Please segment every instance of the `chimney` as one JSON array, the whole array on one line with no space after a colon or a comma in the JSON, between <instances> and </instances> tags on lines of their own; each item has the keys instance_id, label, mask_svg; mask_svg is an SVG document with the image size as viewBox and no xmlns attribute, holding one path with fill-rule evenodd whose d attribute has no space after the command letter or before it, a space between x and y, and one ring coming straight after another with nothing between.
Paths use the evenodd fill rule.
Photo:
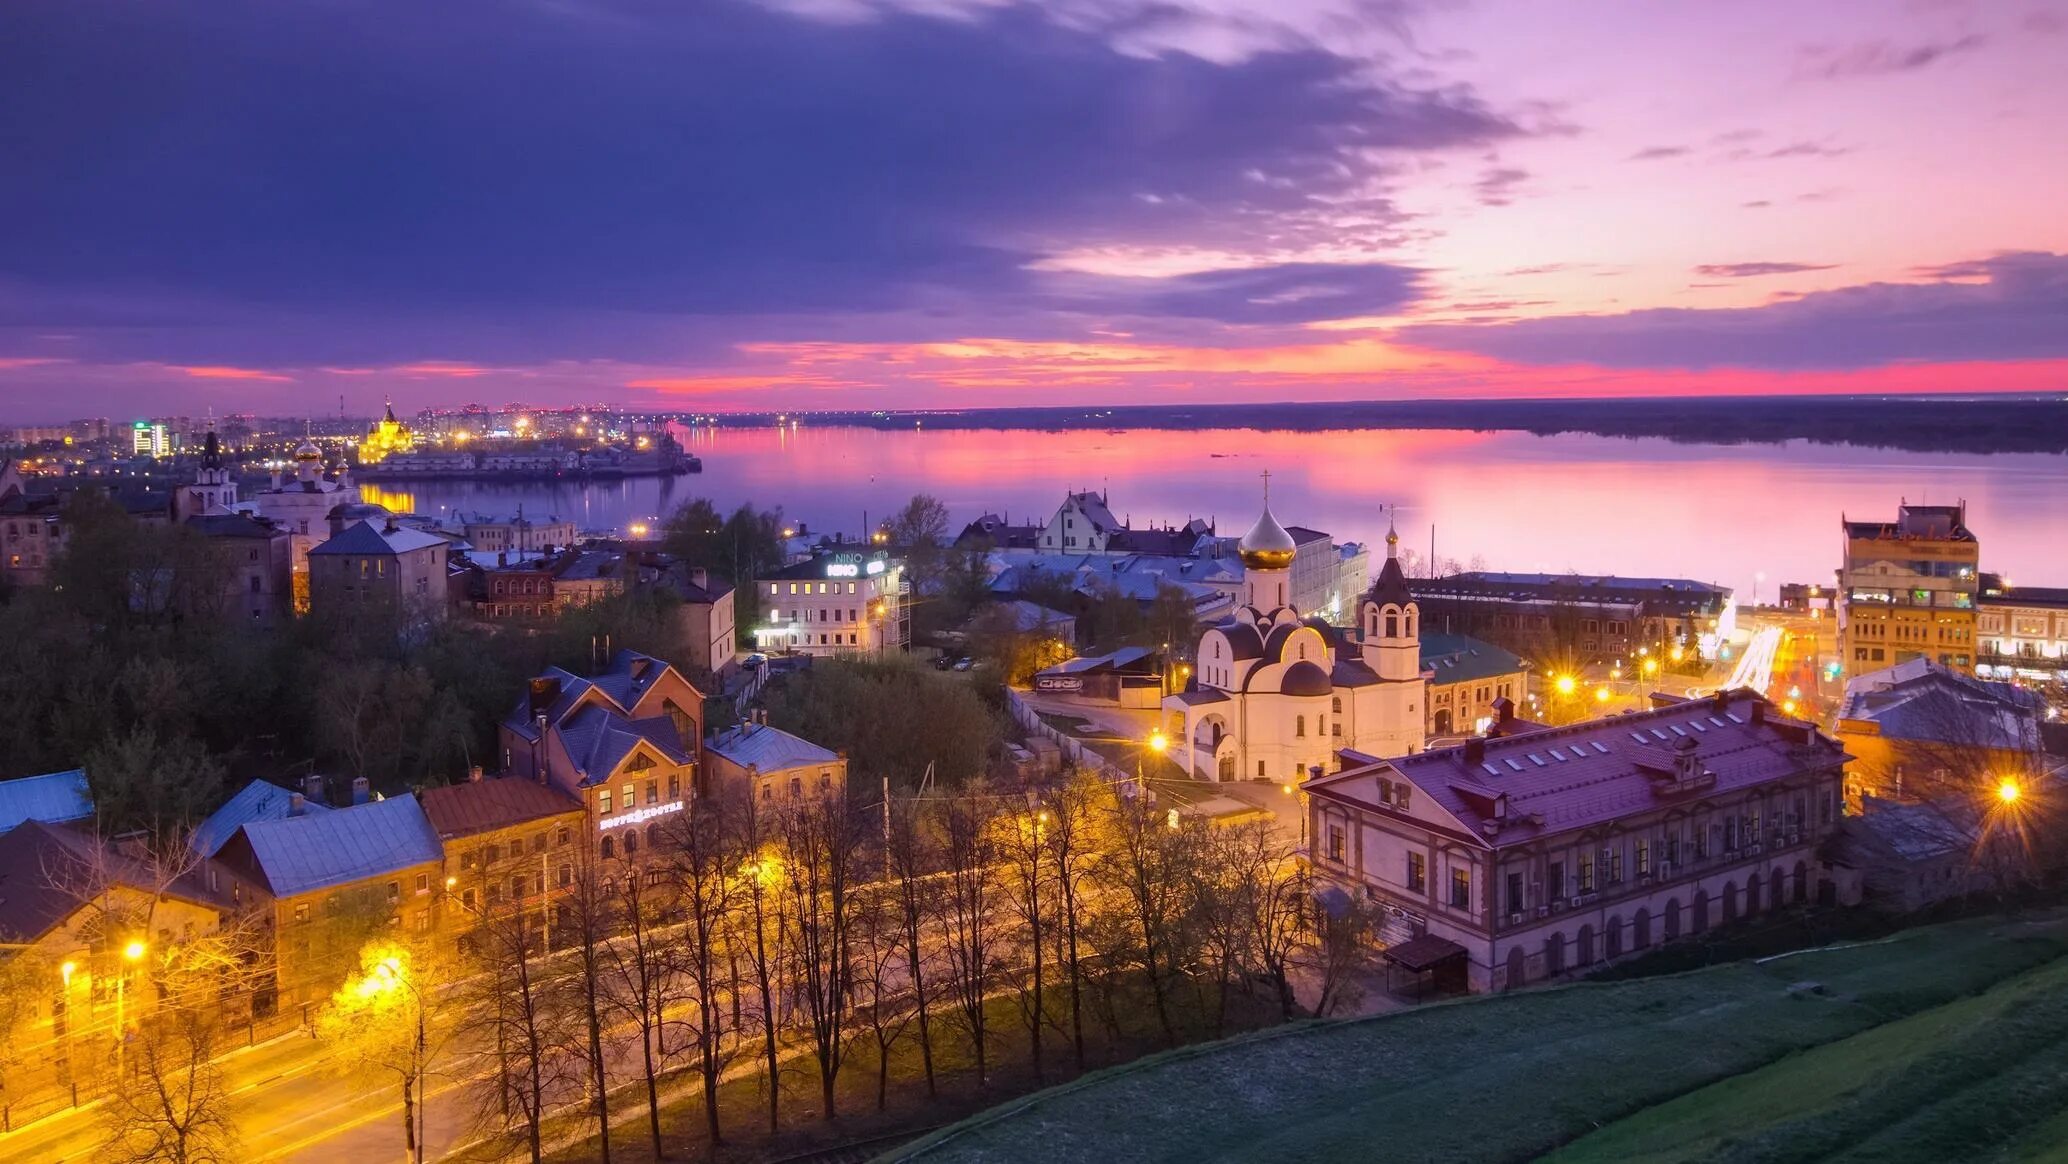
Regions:
<instances>
[{"instance_id":1,"label":"chimney","mask_svg":"<svg viewBox=\"0 0 2068 1164\"><path fill-rule=\"evenodd\" d=\"M367 777L361 776L354 778L352 782L352 802L354 806L366 804L370 799L370 783Z\"/></svg>"},{"instance_id":2,"label":"chimney","mask_svg":"<svg viewBox=\"0 0 2068 1164\"><path fill-rule=\"evenodd\" d=\"M1714 713L1719 714L1727 710L1729 703L1728 690L1719 688L1712 697Z\"/></svg>"},{"instance_id":3,"label":"chimney","mask_svg":"<svg viewBox=\"0 0 2068 1164\"><path fill-rule=\"evenodd\" d=\"M708 589L708 572L706 568L700 566L690 567L689 574L690 581L698 587Z\"/></svg>"},{"instance_id":4,"label":"chimney","mask_svg":"<svg viewBox=\"0 0 2068 1164\"><path fill-rule=\"evenodd\" d=\"M1767 703L1762 699L1755 698L1751 705L1750 722L1753 726L1763 725L1766 721Z\"/></svg>"},{"instance_id":5,"label":"chimney","mask_svg":"<svg viewBox=\"0 0 2068 1164\"><path fill-rule=\"evenodd\" d=\"M305 814L306 803L304 795L299 792L291 792L288 813L288 817L299 817Z\"/></svg>"},{"instance_id":6,"label":"chimney","mask_svg":"<svg viewBox=\"0 0 2068 1164\"><path fill-rule=\"evenodd\" d=\"M1506 697L1499 697L1492 703L1491 708L1495 714L1494 718L1496 723L1502 725L1511 724L1515 718L1514 702Z\"/></svg>"},{"instance_id":7,"label":"chimney","mask_svg":"<svg viewBox=\"0 0 2068 1164\"><path fill-rule=\"evenodd\" d=\"M307 800L319 803L325 802L326 798L324 777L318 773L312 772L305 775L303 782L303 794Z\"/></svg>"},{"instance_id":8,"label":"chimney","mask_svg":"<svg viewBox=\"0 0 2068 1164\"><path fill-rule=\"evenodd\" d=\"M1478 764L1483 763L1485 755L1485 740L1477 736L1468 738L1464 742L1464 759L1467 764Z\"/></svg>"},{"instance_id":9,"label":"chimney","mask_svg":"<svg viewBox=\"0 0 2068 1164\"><path fill-rule=\"evenodd\" d=\"M468 776L470 783L481 783L484 778L484 770L482 766L478 765L474 765L469 767Z\"/></svg>"}]
</instances>

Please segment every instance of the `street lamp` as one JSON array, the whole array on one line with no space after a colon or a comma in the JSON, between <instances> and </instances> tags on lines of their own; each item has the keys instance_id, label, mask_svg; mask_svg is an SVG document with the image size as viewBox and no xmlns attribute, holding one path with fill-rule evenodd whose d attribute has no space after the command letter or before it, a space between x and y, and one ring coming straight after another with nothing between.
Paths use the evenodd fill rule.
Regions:
<instances>
[{"instance_id":1,"label":"street lamp","mask_svg":"<svg viewBox=\"0 0 2068 1164\"><path fill-rule=\"evenodd\" d=\"M126 1055L126 985L130 972L129 967L120 967L117 977L117 1011L116 1034L118 1065L118 1079L122 1076ZM121 953L123 959L133 965L142 961L148 951L146 943L138 939L132 939L124 947Z\"/></svg>"},{"instance_id":2,"label":"street lamp","mask_svg":"<svg viewBox=\"0 0 2068 1164\"><path fill-rule=\"evenodd\" d=\"M2022 789L2015 779L2005 778L1997 785L1996 794L1998 801L2005 805L2011 805L2017 803L2022 795Z\"/></svg>"}]
</instances>

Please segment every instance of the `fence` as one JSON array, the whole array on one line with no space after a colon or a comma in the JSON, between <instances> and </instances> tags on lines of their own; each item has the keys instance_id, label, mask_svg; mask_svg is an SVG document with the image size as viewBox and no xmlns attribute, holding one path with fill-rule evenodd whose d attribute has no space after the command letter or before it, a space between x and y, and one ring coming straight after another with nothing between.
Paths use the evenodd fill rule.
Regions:
<instances>
[{"instance_id":1,"label":"fence","mask_svg":"<svg viewBox=\"0 0 2068 1164\"><path fill-rule=\"evenodd\" d=\"M1005 706L1014 721L1031 735L1049 740L1056 744L1064 758L1074 767L1091 772L1102 781L1116 786L1122 796L1130 798L1146 794L1150 804L1155 802L1154 791L1141 788L1134 772L1123 769L1089 747L1086 742L1059 730L1041 719L1016 690L1008 687L1005 691Z\"/></svg>"}]
</instances>

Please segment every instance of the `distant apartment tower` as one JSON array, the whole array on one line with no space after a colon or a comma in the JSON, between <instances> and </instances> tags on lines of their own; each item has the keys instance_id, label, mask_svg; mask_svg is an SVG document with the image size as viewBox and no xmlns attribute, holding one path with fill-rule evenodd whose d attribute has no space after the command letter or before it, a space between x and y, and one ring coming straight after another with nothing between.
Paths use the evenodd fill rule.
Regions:
<instances>
[{"instance_id":1,"label":"distant apartment tower","mask_svg":"<svg viewBox=\"0 0 2068 1164\"><path fill-rule=\"evenodd\" d=\"M1840 647L1849 672L1856 674L1922 657L1962 671L1973 671L1976 653L1976 606L1980 588L1978 541L1965 525L1965 502L1953 505L1914 505L1903 502L1894 521L1858 521L1843 519L1843 564L1838 572Z\"/></svg>"}]
</instances>

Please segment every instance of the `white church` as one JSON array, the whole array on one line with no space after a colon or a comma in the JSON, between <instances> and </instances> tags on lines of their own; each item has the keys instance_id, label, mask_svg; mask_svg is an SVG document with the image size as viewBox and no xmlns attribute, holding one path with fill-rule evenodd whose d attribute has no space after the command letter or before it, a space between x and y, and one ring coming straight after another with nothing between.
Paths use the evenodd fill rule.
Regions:
<instances>
[{"instance_id":1,"label":"white church","mask_svg":"<svg viewBox=\"0 0 2068 1164\"><path fill-rule=\"evenodd\" d=\"M1260 779L1290 784L1307 778L1314 767L1334 772L1340 748L1388 758L1420 751L1425 741L1425 678L1421 669L1419 612L1397 558L1397 535L1388 529L1386 561L1377 579L1357 603L1358 626L1352 639L1320 618L1305 618L1289 601L1295 540L1272 516L1267 495L1263 514L1237 547L1244 566L1241 601L1230 617L1204 630L1195 659L1193 683L1162 703L1174 731L1171 757L1196 777L1215 780Z\"/></svg>"}]
</instances>

